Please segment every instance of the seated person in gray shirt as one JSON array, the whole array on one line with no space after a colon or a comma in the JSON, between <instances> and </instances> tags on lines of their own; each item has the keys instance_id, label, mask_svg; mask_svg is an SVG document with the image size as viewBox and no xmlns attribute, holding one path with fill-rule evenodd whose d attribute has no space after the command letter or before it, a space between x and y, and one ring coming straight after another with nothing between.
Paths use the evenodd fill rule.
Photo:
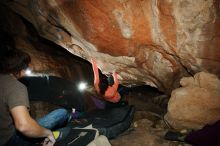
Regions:
<instances>
[{"instance_id":1,"label":"seated person in gray shirt","mask_svg":"<svg viewBox=\"0 0 220 146\"><path fill-rule=\"evenodd\" d=\"M0 146L25 146L30 144L29 139L38 138L44 138L43 142L42 142L44 146L54 146L55 140L53 133L50 129L68 120L68 112L64 109L58 109L50 113L46 116L37 122L30 116L29 111L29 102L27 90L25 86L20 82L16 79L24 75L24 71L28 66L31 60L28 54L20 50L12 48L5 51L1 51L6 48L0 48L1 53L0 54L0 124Z\"/></svg>"}]
</instances>

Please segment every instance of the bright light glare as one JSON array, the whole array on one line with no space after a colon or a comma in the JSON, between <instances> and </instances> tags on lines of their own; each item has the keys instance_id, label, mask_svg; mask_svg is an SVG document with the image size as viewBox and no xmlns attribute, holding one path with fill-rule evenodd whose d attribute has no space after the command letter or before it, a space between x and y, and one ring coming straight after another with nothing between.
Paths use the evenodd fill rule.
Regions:
<instances>
[{"instance_id":1,"label":"bright light glare","mask_svg":"<svg viewBox=\"0 0 220 146\"><path fill-rule=\"evenodd\" d=\"M26 75L29 76L32 74L32 73L31 69L26 69L25 72Z\"/></svg>"},{"instance_id":2,"label":"bright light glare","mask_svg":"<svg viewBox=\"0 0 220 146\"><path fill-rule=\"evenodd\" d=\"M81 91L85 90L87 87L87 83L83 82L80 82L78 86L78 89Z\"/></svg>"}]
</instances>

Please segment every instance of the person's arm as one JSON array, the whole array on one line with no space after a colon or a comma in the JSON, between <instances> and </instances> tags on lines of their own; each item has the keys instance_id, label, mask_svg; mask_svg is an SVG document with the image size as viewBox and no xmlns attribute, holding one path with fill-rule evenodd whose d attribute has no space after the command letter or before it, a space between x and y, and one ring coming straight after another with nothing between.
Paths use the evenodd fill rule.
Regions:
<instances>
[{"instance_id":1,"label":"person's arm","mask_svg":"<svg viewBox=\"0 0 220 146\"><path fill-rule=\"evenodd\" d=\"M119 80L118 79L117 74L114 70L113 75L114 83L112 87L115 91L116 92L117 92L119 84Z\"/></svg>"},{"instance_id":2,"label":"person's arm","mask_svg":"<svg viewBox=\"0 0 220 146\"><path fill-rule=\"evenodd\" d=\"M99 75L99 71L95 60L93 58L91 61L94 75L94 86L97 92L99 93L100 92L99 87L99 81L100 83Z\"/></svg>"},{"instance_id":3,"label":"person's arm","mask_svg":"<svg viewBox=\"0 0 220 146\"><path fill-rule=\"evenodd\" d=\"M55 142L55 140L51 131L52 130L46 129L42 127L32 118L31 117L26 106L16 106L11 109L10 110L11 113L14 120L15 125L16 129L24 135L28 137L37 138L43 137L47 137L47 141L49 139L48 143L44 145L50 145L52 146Z\"/></svg>"}]
</instances>

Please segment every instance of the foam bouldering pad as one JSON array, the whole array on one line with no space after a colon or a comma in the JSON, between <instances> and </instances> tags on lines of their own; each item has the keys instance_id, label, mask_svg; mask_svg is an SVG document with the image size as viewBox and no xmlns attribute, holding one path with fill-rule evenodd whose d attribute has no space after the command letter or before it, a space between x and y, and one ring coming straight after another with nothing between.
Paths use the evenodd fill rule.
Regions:
<instances>
[{"instance_id":1,"label":"foam bouldering pad","mask_svg":"<svg viewBox=\"0 0 220 146\"><path fill-rule=\"evenodd\" d=\"M98 130L101 135L105 135L107 138L111 139L116 137L123 132L129 128L132 122L134 115L135 110L134 106L130 105L128 106L126 106L108 109L103 110L97 109L92 112L86 113L84 117L82 119L78 119L74 120L69 124L71 124L76 127L82 127L91 124L94 128L98 129Z\"/></svg>"},{"instance_id":2,"label":"foam bouldering pad","mask_svg":"<svg viewBox=\"0 0 220 146\"><path fill-rule=\"evenodd\" d=\"M61 138L57 139L55 144L53 145L56 146L85 146L89 144L91 142L96 138L96 135L97 131L93 129L77 129L69 127L65 127L65 129L69 129L67 131L63 131ZM32 140L32 144L28 144L31 146L42 146L42 144L44 140L44 138L38 138L40 139L30 139L30 141Z\"/></svg>"},{"instance_id":3,"label":"foam bouldering pad","mask_svg":"<svg viewBox=\"0 0 220 146\"><path fill-rule=\"evenodd\" d=\"M97 130L89 129L71 129L68 135L68 136L61 140L56 142L54 146L85 146L95 139L96 131Z\"/></svg>"}]
</instances>

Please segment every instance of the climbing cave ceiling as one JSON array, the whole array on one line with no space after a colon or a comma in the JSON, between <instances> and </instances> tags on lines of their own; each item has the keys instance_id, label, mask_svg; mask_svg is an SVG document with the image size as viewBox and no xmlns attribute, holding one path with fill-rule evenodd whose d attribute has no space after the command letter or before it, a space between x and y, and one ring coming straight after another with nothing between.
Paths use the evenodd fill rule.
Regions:
<instances>
[{"instance_id":1,"label":"climbing cave ceiling","mask_svg":"<svg viewBox=\"0 0 220 146\"><path fill-rule=\"evenodd\" d=\"M145 84L153 86L164 92L169 93L175 88L179 86L180 77L192 75L200 71L207 71L215 74L220 78L220 0L1 0L2 4L21 16L33 25L41 37L49 40L64 48L73 54L88 61L92 58L95 58L102 72L106 74L115 70L118 72L121 83L125 85L136 85Z\"/></svg>"}]
</instances>

